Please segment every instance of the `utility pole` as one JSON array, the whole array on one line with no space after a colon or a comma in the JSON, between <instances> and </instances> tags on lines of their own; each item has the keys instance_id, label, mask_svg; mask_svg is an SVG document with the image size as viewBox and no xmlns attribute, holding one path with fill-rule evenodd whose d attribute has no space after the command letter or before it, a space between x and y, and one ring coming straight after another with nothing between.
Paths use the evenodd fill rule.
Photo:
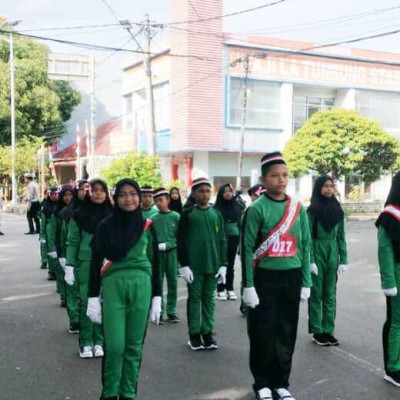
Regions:
<instances>
[{"instance_id":1,"label":"utility pole","mask_svg":"<svg viewBox=\"0 0 400 400\"><path fill-rule=\"evenodd\" d=\"M241 126L240 135L239 151L238 160L238 168L236 185L236 189L241 189L241 182L243 161L243 157L244 141L245 131L247 112L248 90L248 78L250 66L249 60L251 56L247 55L242 61L244 62L245 72L244 86L244 90L242 100Z\"/></svg>"},{"instance_id":2,"label":"utility pole","mask_svg":"<svg viewBox=\"0 0 400 400\"><path fill-rule=\"evenodd\" d=\"M40 150L40 189L41 187L40 195L42 196L44 192L45 188L45 146L46 145L42 144Z\"/></svg>"},{"instance_id":3,"label":"utility pole","mask_svg":"<svg viewBox=\"0 0 400 400\"><path fill-rule=\"evenodd\" d=\"M144 20L144 54L143 64L146 77L146 92L147 114L147 124L148 150L148 154L152 156L156 155L157 151L156 135L155 131L154 112L154 104L152 82L151 60L150 47L150 43L151 39L150 34L150 22L149 15L145 13Z\"/></svg>"},{"instance_id":4,"label":"utility pole","mask_svg":"<svg viewBox=\"0 0 400 400\"><path fill-rule=\"evenodd\" d=\"M9 58L10 66L10 73L11 109L11 142L12 164L11 168L12 170L11 174L12 184L12 193L11 204L16 206L17 202L17 186L15 169L16 157L16 143L15 120L15 89L14 66L14 58L13 39L13 35L11 31L9 35L10 43L10 54Z\"/></svg>"},{"instance_id":5,"label":"utility pole","mask_svg":"<svg viewBox=\"0 0 400 400\"><path fill-rule=\"evenodd\" d=\"M91 68L92 74L91 79L92 79L91 102L90 127L90 133L89 148L87 149L87 153L88 161L90 165L90 178L94 178L95 158L95 141L96 137L95 126L96 104L95 91L95 60L93 55L91 58Z\"/></svg>"}]
</instances>

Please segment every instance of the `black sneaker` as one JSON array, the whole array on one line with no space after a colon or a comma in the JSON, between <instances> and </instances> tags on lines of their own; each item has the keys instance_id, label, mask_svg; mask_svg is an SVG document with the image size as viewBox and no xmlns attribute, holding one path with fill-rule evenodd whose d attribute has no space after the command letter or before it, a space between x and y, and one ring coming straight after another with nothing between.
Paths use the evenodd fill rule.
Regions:
<instances>
[{"instance_id":1,"label":"black sneaker","mask_svg":"<svg viewBox=\"0 0 400 400\"><path fill-rule=\"evenodd\" d=\"M66 300L61 300L60 306L63 308L66 308L67 306Z\"/></svg>"},{"instance_id":2,"label":"black sneaker","mask_svg":"<svg viewBox=\"0 0 400 400\"><path fill-rule=\"evenodd\" d=\"M47 269L47 264L46 263L42 263L40 267L40 269Z\"/></svg>"},{"instance_id":3,"label":"black sneaker","mask_svg":"<svg viewBox=\"0 0 400 400\"><path fill-rule=\"evenodd\" d=\"M56 279L55 274L51 273L48 273L47 280L50 281L55 281Z\"/></svg>"},{"instance_id":4,"label":"black sneaker","mask_svg":"<svg viewBox=\"0 0 400 400\"><path fill-rule=\"evenodd\" d=\"M33 235L36 233L34 232L29 232L31 231L27 232L26 231L25 235Z\"/></svg>"},{"instance_id":5,"label":"black sneaker","mask_svg":"<svg viewBox=\"0 0 400 400\"><path fill-rule=\"evenodd\" d=\"M329 346L330 344L326 335L324 334L314 334L312 338L312 341L318 345L321 346Z\"/></svg>"},{"instance_id":6,"label":"black sneaker","mask_svg":"<svg viewBox=\"0 0 400 400\"><path fill-rule=\"evenodd\" d=\"M79 334L80 330L80 328L79 323L71 323L69 329L69 333L72 334Z\"/></svg>"},{"instance_id":7,"label":"black sneaker","mask_svg":"<svg viewBox=\"0 0 400 400\"><path fill-rule=\"evenodd\" d=\"M189 341L188 342L188 346L194 351L204 350L204 347L200 334L195 334L197 335L190 335Z\"/></svg>"},{"instance_id":8,"label":"black sneaker","mask_svg":"<svg viewBox=\"0 0 400 400\"><path fill-rule=\"evenodd\" d=\"M387 382L391 383L397 387L400 387L400 370L398 371L386 371L384 378Z\"/></svg>"},{"instance_id":9,"label":"black sneaker","mask_svg":"<svg viewBox=\"0 0 400 400\"><path fill-rule=\"evenodd\" d=\"M218 349L218 347L217 343L213 337L212 332L205 334L202 335L204 346L206 350L214 350Z\"/></svg>"},{"instance_id":10,"label":"black sneaker","mask_svg":"<svg viewBox=\"0 0 400 400\"><path fill-rule=\"evenodd\" d=\"M332 346L339 346L339 341L331 334L325 334L326 339L329 345Z\"/></svg>"},{"instance_id":11,"label":"black sneaker","mask_svg":"<svg viewBox=\"0 0 400 400\"><path fill-rule=\"evenodd\" d=\"M0 236L4 235L4 233L0 231Z\"/></svg>"},{"instance_id":12,"label":"black sneaker","mask_svg":"<svg viewBox=\"0 0 400 400\"><path fill-rule=\"evenodd\" d=\"M168 317L168 322L171 323L179 323L180 321L179 317L177 315L173 314L169 314Z\"/></svg>"}]
</instances>

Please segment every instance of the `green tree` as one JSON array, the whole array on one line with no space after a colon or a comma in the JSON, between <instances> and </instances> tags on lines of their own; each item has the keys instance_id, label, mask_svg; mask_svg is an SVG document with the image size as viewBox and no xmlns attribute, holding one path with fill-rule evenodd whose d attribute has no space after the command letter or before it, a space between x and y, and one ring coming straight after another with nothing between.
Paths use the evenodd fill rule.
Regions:
<instances>
[{"instance_id":1,"label":"green tree","mask_svg":"<svg viewBox=\"0 0 400 400\"><path fill-rule=\"evenodd\" d=\"M123 178L129 178L134 179L138 182L140 186L146 185L150 185L154 187L160 187L162 183L161 177L159 171L159 161L158 157L155 157L143 155L139 155L132 153L124 158L113 161L111 165L103 170L101 174L107 182L110 187L114 187L119 180Z\"/></svg>"},{"instance_id":2,"label":"green tree","mask_svg":"<svg viewBox=\"0 0 400 400\"><path fill-rule=\"evenodd\" d=\"M305 174L310 170L316 171L320 174L331 174L335 177L347 176L351 173L360 174L366 182L372 182L378 179L383 172L389 170L395 166L400 153L400 142L394 137L386 133L379 124L367 118L363 117L356 111L336 108L331 110L315 113L295 134L287 143L284 150L284 155L287 161L289 170L292 176L297 177Z\"/></svg>"},{"instance_id":3,"label":"green tree","mask_svg":"<svg viewBox=\"0 0 400 400\"><path fill-rule=\"evenodd\" d=\"M15 89L16 119L16 129L17 139L29 136L45 137L48 142L65 134L65 122L69 119L74 108L81 100L80 94L69 86L67 82L50 80L47 76L48 47L31 39L19 38L14 36ZM10 54L8 41L0 39L0 145L7 145L11 143L10 112L10 102L9 58Z\"/></svg>"}]
</instances>

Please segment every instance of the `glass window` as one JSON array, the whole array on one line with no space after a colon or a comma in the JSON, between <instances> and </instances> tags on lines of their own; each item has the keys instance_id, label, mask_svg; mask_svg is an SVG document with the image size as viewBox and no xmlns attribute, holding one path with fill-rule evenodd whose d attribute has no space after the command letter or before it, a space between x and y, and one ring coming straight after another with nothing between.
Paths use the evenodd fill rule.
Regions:
<instances>
[{"instance_id":1,"label":"glass window","mask_svg":"<svg viewBox=\"0 0 400 400\"><path fill-rule=\"evenodd\" d=\"M293 104L293 133L303 126L306 122L314 113L325 110L328 110L334 107L335 103L335 99L333 98L308 97L304 96L295 96Z\"/></svg>"},{"instance_id":2,"label":"glass window","mask_svg":"<svg viewBox=\"0 0 400 400\"><path fill-rule=\"evenodd\" d=\"M246 113L246 126L259 127L280 127L280 83L256 80L249 80L248 89L248 95ZM242 117L244 80L240 78L231 78L230 99L229 122L235 125L241 125Z\"/></svg>"}]
</instances>

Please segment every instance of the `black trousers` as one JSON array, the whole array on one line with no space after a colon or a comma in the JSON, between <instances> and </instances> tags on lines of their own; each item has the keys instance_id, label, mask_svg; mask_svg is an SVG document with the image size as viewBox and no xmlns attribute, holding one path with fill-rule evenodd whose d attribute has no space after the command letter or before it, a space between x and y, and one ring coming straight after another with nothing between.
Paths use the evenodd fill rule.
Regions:
<instances>
[{"instance_id":1,"label":"black trousers","mask_svg":"<svg viewBox=\"0 0 400 400\"><path fill-rule=\"evenodd\" d=\"M255 381L253 388L255 392L265 387L272 389L277 388L288 388L293 355L296 341L299 315L299 307L302 282L301 268L284 271L275 271L256 268L254 274L254 285L261 303L254 309L248 309L248 334L250 341L250 368Z\"/></svg>"},{"instance_id":2,"label":"black trousers","mask_svg":"<svg viewBox=\"0 0 400 400\"><path fill-rule=\"evenodd\" d=\"M31 205L30 210L27 211L27 218L29 226L29 232L33 233L34 232L39 233L40 229L39 210L40 212L40 203L41 202L37 201L36 202L32 202ZM35 223L35 228L34 226Z\"/></svg>"},{"instance_id":3,"label":"black trousers","mask_svg":"<svg viewBox=\"0 0 400 400\"><path fill-rule=\"evenodd\" d=\"M227 236L227 257L228 261L227 270L226 281L226 285L222 284L219 284L217 290L219 293L225 290L232 291L235 289L233 284L234 280L234 265L240 239L240 236Z\"/></svg>"}]
</instances>

